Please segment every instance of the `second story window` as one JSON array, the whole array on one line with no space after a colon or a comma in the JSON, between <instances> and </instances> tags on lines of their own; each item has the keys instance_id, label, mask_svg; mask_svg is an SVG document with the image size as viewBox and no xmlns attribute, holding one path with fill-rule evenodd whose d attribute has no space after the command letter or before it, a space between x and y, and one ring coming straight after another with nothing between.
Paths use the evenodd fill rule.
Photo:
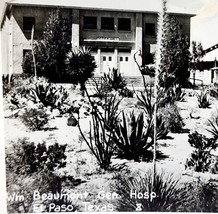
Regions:
<instances>
[{"instance_id":1,"label":"second story window","mask_svg":"<svg viewBox=\"0 0 218 214\"><path fill-rule=\"evenodd\" d=\"M102 17L101 20L101 29L106 30L114 30L114 18L108 17Z\"/></svg>"},{"instance_id":2,"label":"second story window","mask_svg":"<svg viewBox=\"0 0 218 214\"><path fill-rule=\"evenodd\" d=\"M35 26L35 17L23 17L23 30L27 31L31 31L32 30L32 26Z\"/></svg>"},{"instance_id":3,"label":"second story window","mask_svg":"<svg viewBox=\"0 0 218 214\"><path fill-rule=\"evenodd\" d=\"M87 16L85 16L84 19L84 29L97 29L97 17Z\"/></svg>"},{"instance_id":4,"label":"second story window","mask_svg":"<svg viewBox=\"0 0 218 214\"><path fill-rule=\"evenodd\" d=\"M155 30L155 24L153 23L146 23L145 26L145 34L149 36L155 36L156 35Z\"/></svg>"},{"instance_id":5,"label":"second story window","mask_svg":"<svg viewBox=\"0 0 218 214\"><path fill-rule=\"evenodd\" d=\"M125 31L131 31L131 19L127 18L118 18L118 30Z\"/></svg>"}]
</instances>

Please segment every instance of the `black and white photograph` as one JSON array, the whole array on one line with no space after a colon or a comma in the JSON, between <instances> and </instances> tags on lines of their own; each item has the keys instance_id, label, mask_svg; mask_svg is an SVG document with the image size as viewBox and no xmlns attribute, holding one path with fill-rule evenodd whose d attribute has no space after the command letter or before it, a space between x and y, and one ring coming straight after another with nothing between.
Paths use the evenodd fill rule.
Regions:
<instances>
[{"instance_id":1,"label":"black and white photograph","mask_svg":"<svg viewBox=\"0 0 218 214\"><path fill-rule=\"evenodd\" d=\"M5 196L1 198L5 205L8 214L31 213L115 212L218 212L218 27L218 0L66 0L0 0L0 63L2 80L0 92L2 109L1 120L1 157L2 165L1 172Z\"/></svg>"}]
</instances>

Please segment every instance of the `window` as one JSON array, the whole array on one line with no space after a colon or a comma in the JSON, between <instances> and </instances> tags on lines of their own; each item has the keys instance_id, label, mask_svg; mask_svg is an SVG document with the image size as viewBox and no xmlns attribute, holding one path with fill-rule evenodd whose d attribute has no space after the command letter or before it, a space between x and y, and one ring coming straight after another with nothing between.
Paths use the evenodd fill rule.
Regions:
<instances>
[{"instance_id":1,"label":"window","mask_svg":"<svg viewBox=\"0 0 218 214\"><path fill-rule=\"evenodd\" d=\"M97 29L97 17L87 16L85 16L84 19L84 29Z\"/></svg>"},{"instance_id":2,"label":"window","mask_svg":"<svg viewBox=\"0 0 218 214\"><path fill-rule=\"evenodd\" d=\"M118 30L129 31L131 30L131 19L127 18L118 18Z\"/></svg>"},{"instance_id":3,"label":"window","mask_svg":"<svg viewBox=\"0 0 218 214\"><path fill-rule=\"evenodd\" d=\"M63 20L62 18L63 24L63 32L68 32L69 30L69 24L68 19L64 18Z\"/></svg>"},{"instance_id":4,"label":"window","mask_svg":"<svg viewBox=\"0 0 218 214\"><path fill-rule=\"evenodd\" d=\"M128 61L128 57L125 57L125 61Z\"/></svg>"},{"instance_id":5,"label":"window","mask_svg":"<svg viewBox=\"0 0 218 214\"><path fill-rule=\"evenodd\" d=\"M106 56L103 56L103 61L106 61Z\"/></svg>"},{"instance_id":6,"label":"window","mask_svg":"<svg viewBox=\"0 0 218 214\"><path fill-rule=\"evenodd\" d=\"M106 30L114 30L114 18L106 17L102 17L101 20L101 29Z\"/></svg>"},{"instance_id":7,"label":"window","mask_svg":"<svg viewBox=\"0 0 218 214\"><path fill-rule=\"evenodd\" d=\"M29 49L23 49L23 57L25 57L27 55L31 55L32 53L33 52Z\"/></svg>"},{"instance_id":8,"label":"window","mask_svg":"<svg viewBox=\"0 0 218 214\"><path fill-rule=\"evenodd\" d=\"M23 30L30 31L32 30L32 26L35 26L35 17L23 17Z\"/></svg>"},{"instance_id":9,"label":"window","mask_svg":"<svg viewBox=\"0 0 218 214\"><path fill-rule=\"evenodd\" d=\"M123 57L120 57L120 61L123 61Z\"/></svg>"},{"instance_id":10,"label":"window","mask_svg":"<svg viewBox=\"0 0 218 214\"><path fill-rule=\"evenodd\" d=\"M112 61L112 57L110 55L109 57L109 61Z\"/></svg>"},{"instance_id":11,"label":"window","mask_svg":"<svg viewBox=\"0 0 218 214\"><path fill-rule=\"evenodd\" d=\"M151 36L155 36L155 24L153 23L146 23L145 26L145 34Z\"/></svg>"}]
</instances>

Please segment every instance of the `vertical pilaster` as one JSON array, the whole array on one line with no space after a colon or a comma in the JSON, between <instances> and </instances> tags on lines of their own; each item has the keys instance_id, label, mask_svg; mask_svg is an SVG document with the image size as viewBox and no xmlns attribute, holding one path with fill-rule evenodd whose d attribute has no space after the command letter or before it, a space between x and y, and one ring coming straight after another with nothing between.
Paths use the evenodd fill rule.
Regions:
<instances>
[{"instance_id":1,"label":"vertical pilaster","mask_svg":"<svg viewBox=\"0 0 218 214\"><path fill-rule=\"evenodd\" d=\"M8 52L9 50L8 55L9 53L8 57L9 61L8 67L9 66L8 70L9 72L9 79L12 75L13 73L13 63L14 65L13 56L13 17L11 16L9 20L9 27L8 31L9 37L8 43L9 41L9 48Z\"/></svg>"},{"instance_id":2,"label":"vertical pilaster","mask_svg":"<svg viewBox=\"0 0 218 214\"><path fill-rule=\"evenodd\" d=\"M135 43L135 54L137 51L136 58L136 59L139 65L142 65L142 51L143 45L142 47L143 41L143 17L142 13L136 13L136 28L135 32L136 30ZM136 73L138 73L137 69L138 69L136 65L135 67Z\"/></svg>"},{"instance_id":3,"label":"vertical pilaster","mask_svg":"<svg viewBox=\"0 0 218 214\"><path fill-rule=\"evenodd\" d=\"M79 47L80 35L80 27L79 23L80 21L80 17L79 10L77 9L72 9L72 37L71 41L72 47Z\"/></svg>"},{"instance_id":4,"label":"vertical pilaster","mask_svg":"<svg viewBox=\"0 0 218 214\"><path fill-rule=\"evenodd\" d=\"M115 69L118 69L118 50L116 47L114 50L114 65Z\"/></svg>"},{"instance_id":5,"label":"vertical pilaster","mask_svg":"<svg viewBox=\"0 0 218 214\"><path fill-rule=\"evenodd\" d=\"M100 76L101 72L101 50L102 49L98 48L97 53L97 72Z\"/></svg>"}]
</instances>

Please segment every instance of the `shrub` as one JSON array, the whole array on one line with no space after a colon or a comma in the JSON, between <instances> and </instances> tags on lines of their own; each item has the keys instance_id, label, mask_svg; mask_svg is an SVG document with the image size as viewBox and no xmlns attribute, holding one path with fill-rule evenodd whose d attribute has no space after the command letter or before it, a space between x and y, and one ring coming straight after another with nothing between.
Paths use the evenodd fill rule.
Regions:
<instances>
[{"instance_id":1,"label":"shrub","mask_svg":"<svg viewBox=\"0 0 218 214\"><path fill-rule=\"evenodd\" d=\"M189 203L185 206L183 211L188 212L217 212L218 210L217 199L218 201L218 191L217 184L216 186L213 182L209 181L206 183L199 180L197 181L195 181L186 185L186 189L189 194Z\"/></svg>"},{"instance_id":2,"label":"shrub","mask_svg":"<svg viewBox=\"0 0 218 214\"><path fill-rule=\"evenodd\" d=\"M61 193L62 183L63 179L55 174L54 175L54 171L58 168L64 167L66 163L64 160L66 159L65 152L66 145L60 145L56 143L48 147L44 143L36 145L28 140L29 139L23 138L25 139L19 139L17 143L13 143L11 148L6 147L6 166L7 186L7 190L8 194L12 194L18 192L24 195L24 201L14 200L8 202L8 211L11 213L15 213L19 212L26 213L33 212L33 203L38 203L33 200L33 192L37 190L41 193ZM49 203L47 200L39 202L45 205Z\"/></svg>"},{"instance_id":3,"label":"shrub","mask_svg":"<svg viewBox=\"0 0 218 214\"><path fill-rule=\"evenodd\" d=\"M118 125L115 129L115 142L118 148L118 156L130 160L140 161L140 159L144 156L145 159L148 154L150 155L149 148L153 145L153 141L150 137L151 131L151 124L150 124L145 128L144 120L144 116L142 112L137 118L136 118L133 112L129 116L125 116L124 111L122 114L122 122L118 123ZM149 159L151 158L150 156L146 158Z\"/></svg>"},{"instance_id":4,"label":"shrub","mask_svg":"<svg viewBox=\"0 0 218 214\"><path fill-rule=\"evenodd\" d=\"M210 102L209 95L208 91L206 90L204 90L200 92L200 95L197 94L198 102L199 109L200 108L209 108L211 104Z\"/></svg>"},{"instance_id":5,"label":"shrub","mask_svg":"<svg viewBox=\"0 0 218 214\"><path fill-rule=\"evenodd\" d=\"M25 109L25 111L20 117L22 121L31 131L42 130L43 130L48 123L48 116L44 110L42 109L39 110L34 108L30 108L32 109Z\"/></svg>"},{"instance_id":6,"label":"shrub","mask_svg":"<svg viewBox=\"0 0 218 214\"><path fill-rule=\"evenodd\" d=\"M174 133L179 133L181 132L184 125L185 125L181 116L179 112L179 111L178 107L174 104L170 105L165 106L167 107L161 108L159 109L158 113L158 117L162 117L165 122L165 127L167 127L169 131L173 132Z\"/></svg>"},{"instance_id":7,"label":"shrub","mask_svg":"<svg viewBox=\"0 0 218 214\"><path fill-rule=\"evenodd\" d=\"M153 175L151 171L148 171L143 177L138 175L139 176L130 177L124 176L121 174L117 176L116 191L121 197L119 198L116 206L118 211L141 211L145 212L152 211L157 211L161 212L168 211L166 212L173 211L181 211L183 206L185 206L186 198L187 197L186 192L184 189L178 187L179 180L174 180L172 174L166 174L162 172L156 175L154 181L154 186L153 183ZM131 197L131 192L138 193L148 194L148 198L143 198ZM138 207L137 204L141 204L141 210L137 210ZM153 192L153 198L150 197Z\"/></svg>"},{"instance_id":8,"label":"shrub","mask_svg":"<svg viewBox=\"0 0 218 214\"><path fill-rule=\"evenodd\" d=\"M127 87L123 87L125 88L119 90L119 95L125 97L132 98L134 94L133 91L129 90Z\"/></svg>"},{"instance_id":9,"label":"shrub","mask_svg":"<svg viewBox=\"0 0 218 214\"><path fill-rule=\"evenodd\" d=\"M163 115L159 113L158 112L156 120L157 124L157 128L156 131L157 135L156 136L157 140L161 139L165 139L167 136L170 130L169 124L166 120L164 116L165 115ZM152 123L152 125L152 130L150 135L153 139L154 127Z\"/></svg>"},{"instance_id":10,"label":"shrub","mask_svg":"<svg viewBox=\"0 0 218 214\"><path fill-rule=\"evenodd\" d=\"M211 165L211 151L216 149L218 146L218 142L213 138L207 138L207 137L203 135L198 133L199 132L195 132L191 134L189 134L189 140L188 140L192 148L193 147L195 149L191 155L191 158L187 160L186 165L186 167L189 167L194 169L195 171L200 172L204 172L209 170L209 166Z\"/></svg>"},{"instance_id":11,"label":"shrub","mask_svg":"<svg viewBox=\"0 0 218 214\"><path fill-rule=\"evenodd\" d=\"M17 143L18 144L13 144L12 151L11 153L7 152L6 163L8 168L16 173L26 175L44 170L44 169L53 172L55 169L65 167L66 163L64 160L66 159L65 151L66 149L66 145L60 145L56 143L47 147L46 147L45 143L40 144L36 145L32 142L29 142L27 138L23 138L25 139L19 139Z\"/></svg>"}]
</instances>

